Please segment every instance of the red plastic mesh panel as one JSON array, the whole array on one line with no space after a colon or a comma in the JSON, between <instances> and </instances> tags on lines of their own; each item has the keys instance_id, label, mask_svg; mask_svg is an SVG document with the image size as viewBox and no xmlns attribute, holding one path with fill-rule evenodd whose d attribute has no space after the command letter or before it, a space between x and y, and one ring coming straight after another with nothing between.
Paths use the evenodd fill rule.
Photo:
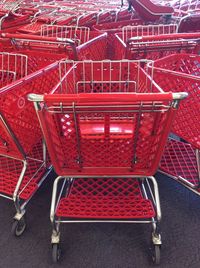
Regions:
<instances>
[{"instance_id":1,"label":"red plastic mesh panel","mask_svg":"<svg viewBox=\"0 0 200 268\"><path fill-rule=\"evenodd\" d=\"M192 77L182 76L181 73L172 73L160 70L155 69L154 70L154 79L157 83L164 91L181 92L188 92L189 96L184 100L181 103L173 124L172 130L174 133L190 143L195 147L200 148L200 126L199 122L200 118L200 102L199 85L200 85L199 81L199 77Z\"/></svg>"},{"instance_id":2,"label":"red plastic mesh panel","mask_svg":"<svg viewBox=\"0 0 200 268\"><path fill-rule=\"evenodd\" d=\"M0 87L3 87L7 85L8 84L13 83L11 82L15 81L16 74L14 72L4 71L0 71Z\"/></svg>"},{"instance_id":3,"label":"red plastic mesh panel","mask_svg":"<svg viewBox=\"0 0 200 268\"><path fill-rule=\"evenodd\" d=\"M55 214L59 217L82 218L122 219L133 219L150 218L155 216L154 208L151 201L143 198L141 193L139 184L137 180L128 178L129 179L99 178L94 178L84 179L74 179L70 192L68 196L61 199Z\"/></svg>"},{"instance_id":4,"label":"red plastic mesh panel","mask_svg":"<svg viewBox=\"0 0 200 268\"><path fill-rule=\"evenodd\" d=\"M107 40L106 35L101 35L103 36L100 36L91 40L85 44L82 45L77 48L78 58L80 60L85 60L89 59L94 60L101 60L106 59L108 58L107 53Z\"/></svg>"},{"instance_id":5,"label":"red plastic mesh panel","mask_svg":"<svg viewBox=\"0 0 200 268\"><path fill-rule=\"evenodd\" d=\"M170 175L176 177L178 181L179 180L184 182L183 178L187 181L191 183L195 186L199 186L199 177L198 172L197 161L196 157L195 150L190 144L173 140L169 140L167 144L163 155L161 161L160 166L160 170L161 170Z\"/></svg>"},{"instance_id":6,"label":"red plastic mesh panel","mask_svg":"<svg viewBox=\"0 0 200 268\"><path fill-rule=\"evenodd\" d=\"M0 193L12 197L21 172L23 167L23 163L21 161L9 158L2 156L0 156ZM41 164L42 163L28 158L27 161L28 163L26 172L19 190L19 197L22 199L26 200L30 198L35 192L38 188L38 184L42 178L46 170L44 167L40 168ZM29 154L33 157L38 159L42 159L42 148L41 143L40 143L33 147L33 151ZM33 179L30 181L31 177Z\"/></svg>"},{"instance_id":7,"label":"red plastic mesh panel","mask_svg":"<svg viewBox=\"0 0 200 268\"><path fill-rule=\"evenodd\" d=\"M127 112L103 113L93 112L95 113L81 113L77 115L78 129L78 133L76 133L74 117L73 113L69 112L62 114L54 114L46 112L43 114L45 122L44 124L48 129L48 135L46 139L48 147L52 149L51 154L51 159L59 174L68 174L70 169L89 168L124 168L135 174L148 174L154 172L155 166L158 160L158 156L162 150L164 144L162 138L165 133L164 128L168 121L167 112L143 112L140 117L137 113Z\"/></svg>"},{"instance_id":8,"label":"red plastic mesh panel","mask_svg":"<svg viewBox=\"0 0 200 268\"><path fill-rule=\"evenodd\" d=\"M24 26L21 27L17 30L20 32L25 33L29 33L34 34L41 31L42 24L43 25L46 23L43 21L36 21L34 22L33 22Z\"/></svg>"},{"instance_id":9,"label":"red plastic mesh panel","mask_svg":"<svg viewBox=\"0 0 200 268\"><path fill-rule=\"evenodd\" d=\"M108 54L110 59L115 60L120 60L125 58L126 48L125 46L117 36L113 34L109 34L108 37Z\"/></svg>"},{"instance_id":10,"label":"red plastic mesh panel","mask_svg":"<svg viewBox=\"0 0 200 268\"><path fill-rule=\"evenodd\" d=\"M59 80L58 64L53 64L50 68L41 70L33 75L28 76L25 80L21 80L21 83L14 83L2 89L5 89L0 92L0 110L4 117L6 122L12 130L14 134L18 139L25 152L25 153L29 154L32 150L34 145L38 143L41 139L42 134L36 114L34 108L33 104L27 100L27 94L32 93L44 94L49 92ZM0 137L4 144L6 141L6 146L0 146L0 153L13 156L12 155L20 157L20 154L16 148L13 144L13 140L6 128L0 128Z\"/></svg>"},{"instance_id":11,"label":"red plastic mesh panel","mask_svg":"<svg viewBox=\"0 0 200 268\"><path fill-rule=\"evenodd\" d=\"M163 59L157 60L154 65L154 67L162 68L163 69L177 72L185 74L189 74L195 76L199 76L200 74L200 56L192 54L193 55L185 54L184 54L180 53L182 54L177 54L169 56Z\"/></svg>"}]
</instances>

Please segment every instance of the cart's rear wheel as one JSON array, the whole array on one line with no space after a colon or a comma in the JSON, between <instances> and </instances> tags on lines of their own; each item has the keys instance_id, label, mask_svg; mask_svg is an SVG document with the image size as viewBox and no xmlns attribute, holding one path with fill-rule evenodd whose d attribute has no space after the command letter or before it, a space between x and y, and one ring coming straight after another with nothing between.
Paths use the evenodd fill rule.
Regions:
<instances>
[{"instance_id":1,"label":"cart's rear wheel","mask_svg":"<svg viewBox=\"0 0 200 268\"><path fill-rule=\"evenodd\" d=\"M154 248L153 249L152 259L154 264L157 265L161 264L160 263L161 253L161 246L159 245L153 245Z\"/></svg>"},{"instance_id":2,"label":"cart's rear wheel","mask_svg":"<svg viewBox=\"0 0 200 268\"><path fill-rule=\"evenodd\" d=\"M61 250L59 244L52 244L52 259L54 263L57 263L60 259L61 254Z\"/></svg>"},{"instance_id":3,"label":"cart's rear wheel","mask_svg":"<svg viewBox=\"0 0 200 268\"><path fill-rule=\"evenodd\" d=\"M24 232L26 228L26 222L24 217L23 217L19 220L14 220L13 224L12 225L11 232L14 236L18 237L22 235Z\"/></svg>"}]
</instances>

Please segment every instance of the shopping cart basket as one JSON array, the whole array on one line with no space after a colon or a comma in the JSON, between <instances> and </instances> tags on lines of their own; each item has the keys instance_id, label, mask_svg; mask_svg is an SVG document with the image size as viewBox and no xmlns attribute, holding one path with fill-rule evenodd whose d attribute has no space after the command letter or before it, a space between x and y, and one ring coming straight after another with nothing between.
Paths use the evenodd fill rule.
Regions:
<instances>
[{"instance_id":1,"label":"shopping cart basket","mask_svg":"<svg viewBox=\"0 0 200 268\"><path fill-rule=\"evenodd\" d=\"M53 252L53 258L55 262L59 259L60 253L59 245L60 239L60 232L59 227L61 222L97 222L152 223L152 240L154 249L153 258L154 262L159 264L160 258L161 237L156 225L161 218L158 188L156 181L153 176L157 169L177 106L180 100L188 94L182 93L164 93L143 70L140 65L148 62L120 61L105 61L85 61L73 63L65 61L60 63L60 83L52 90L51 94L43 95L29 94L29 100L34 101L37 113L53 165L58 175L54 183L50 215L53 227L52 240ZM61 192L57 189L62 181Z\"/></svg>"},{"instance_id":2,"label":"shopping cart basket","mask_svg":"<svg viewBox=\"0 0 200 268\"><path fill-rule=\"evenodd\" d=\"M50 88L57 84L59 80L58 67L58 62L57 62L30 75L17 80L5 86L1 87L0 92L0 167L0 196L8 199L13 200L16 209L16 213L12 227L12 233L16 236L20 236L24 231L26 226L25 217L26 206L46 178L50 171L50 164L45 145L42 141L42 135L37 118L35 114L33 106L27 101L27 94L31 92L39 93L41 94L48 93ZM5 75L4 76L6 65L3 71L2 79L11 75L17 78L21 73L20 65L22 56L20 56L20 63L16 64L17 68L16 75L12 73L14 67L12 63L10 70L12 72Z\"/></svg>"},{"instance_id":3,"label":"shopping cart basket","mask_svg":"<svg viewBox=\"0 0 200 268\"><path fill-rule=\"evenodd\" d=\"M189 96L186 101L184 101L180 104L180 108L175 118L172 128L172 132L185 141L185 142L178 140L170 139L167 145L159 168L164 172L198 193L200 193L200 168L199 170L200 164L199 152L200 146L200 140L199 136L200 130L199 124L200 98L199 90L200 82L199 73L200 75L200 56L196 55L182 54L175 54L156 61L153 68L154 72L154 80L161 86L163 90L167 91L170 89L174 92L178 92L183 89L188 92Z\"/></svg>"}]
</instances>

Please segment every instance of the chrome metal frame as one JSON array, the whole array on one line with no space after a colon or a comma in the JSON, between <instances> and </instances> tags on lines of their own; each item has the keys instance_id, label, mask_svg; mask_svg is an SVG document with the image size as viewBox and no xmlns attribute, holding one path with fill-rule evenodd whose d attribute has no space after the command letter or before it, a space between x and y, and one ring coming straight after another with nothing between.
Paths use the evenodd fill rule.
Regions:
<instances>
[{"instance_id":1,"label":"chrome metal frame","mask_svg":"<svg viewBox=\"0 0 200 268\"><path fill-rule=\"evenodd\" d=\"M81 40L83 36L83 43L89 41L90 29L91 28L85 27L70 26L60 25L42 25L41 30L41 35L43 36L64 38L68 38L73 40L74 41L78 41L79 46L81 44L82 44ZM78 39L78 35L77 37L76 32L79 31L79 33L80 37Z\"/></svg>"},{"instance_id":2,"label":"chrome metal frame","mask_svg":"<svg viewBox=\"0 0 200 268\"><path fill-rule=\"evenodd\" d=\"M144 25L128 26L124 26L122 29L122 38L123 42L126 42L128 38L131 38L132 36L137 37L142 37L146 35L151 36L151 35L168 34L177 33L178 31L178 25L176 24L155 24L157 25L152 24L150 25ZM130 32L130 36L128 35Z\"/></svg>"}]
</instances>

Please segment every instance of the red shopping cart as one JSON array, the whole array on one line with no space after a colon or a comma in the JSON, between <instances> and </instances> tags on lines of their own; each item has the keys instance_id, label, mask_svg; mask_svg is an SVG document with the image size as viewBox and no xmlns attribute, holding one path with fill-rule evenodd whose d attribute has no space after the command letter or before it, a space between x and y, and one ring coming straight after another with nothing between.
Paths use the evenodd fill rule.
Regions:
<instances>
[{"instance_id":1,"label":"red shopping cart","mask_svg":"<svg viewBox=\"0 0 200 268\"><path fill-rule=\"evenodd\" d=\"M60 38L69 38L74 41L75 44L78 45L77 50L77 55L78 59L90 59L94 60L111 59L122 59L124 54L123 51L118 48L119 44L114 38L112 42L112 46L109 46L109 41L106 33L102 34L95 31L91 31L88 27L64 26L56 25L46 25L42 27L42 34L45 36Z\"/></svg>"},{"instance_id":2,"label":"red shopping cart","mask_svg":"<svg viewBox=\"0 0 200 268\"><path fill-rule=\"evenodd\" d=\"M41 95L29 94L29 100L34 101L40 123L53 165L58 175L54 183L50 215L53 226L52 241L52 251L53 261L57 262L60 256L59 244L60 240L60 224L64 222L110 222L133 223L152 223L153 261L158 264L160 260L161 237L157 225L161 218L161 214L158 189L157 183L153 176L157 169L179 100L186 97L186 93L164 93L140 67L148 62L134 61L106 61L84 61L75 63L67 61L60 63L60 83L52 89L51 94Z\"/></svg>"},{"instance_id":3,"label":"red shopping cart","mask_svg":"<svg viewBox=\"0 0 200 268\"><path fill-rule=\"evenodd\" d=\"M170 34L166 34L157 36L157 35L138 37L133 37L127 40L126 43L122 41L123 35L119 33L115 35L117 39L120 44L119 46L123 49L126 58L131 59L142 59L144 58L154 60L158 59L171 54L178 53L198 53L199 49L199 33L195 34L182 34L178 33Z\"/></svg>"},{"instance_id":4,"label":"red shopping cart","mask_svg":"<svg viewBox=\"0 0 200 268\"><path fill-rule=\"evenodd\" d=\"M32 106L27 100L26 95L31 92L40 93L49 92L49 88L57 83L59 78L57 70L58 63L55 63L32 74L23 78L19 79L21 76L26 74L25 66L22 64L22 60L27 61L27 56L12 55L9 61L7 60L8 54L5 54L4 64L4 68L0 71L1 75L0 104L0 165L0 196L9 199L13 201L16 209L16 213L12 227L12 233L19 237L24 231L26 226L25 217L26 206L35 193L41 185L50 171L50 163L48 159L45 146L42 140L42 136L39 125ZM8 61L10 65L8 72L6 70ZM0 61L2 61L4 54L1 54ZM13 83L13 77L18 79ZM19 62L15 61L19 58Z\"/></svg>"},{"instance_id":5,"label":"red shopping cart","mask_svg":"<svg viewBox=\"0 0 200 268\"><path fill-rule=\"evenodd\" d=\"M63 39L59 38L49 37L43 37L31 35L7 34L1 34L0 43L0 50L3 51L18 53L28 56L28 72L29 74L50 64L58 60L69 58L75 60L77 59L77 55L76 46L75 42L68 38Z\"/></svg>"},{"instance_id":6,"label":"red shopping cart","mask_svg":"<svg viewBox=\"0 0 200 268\"><path fill-rule=\"evenodd\" d=\"M200 56L196 55L182 54L175 54L156 61L153 68L154 72L154 80L166 91L171 90L174 92L178 92L183 89L188 92L189 96L188 99L180 104L180 108L175 118L172 128L172 132L185 141L185 142L178 140L170 139L167 145L160 165L160 169L167 174L191 189L197 193L200 193L200 160L199 156L200 142L199 136L200 130L199 123L200 99L199 90L200 80L199 76L200 72Z\"/></svg>"}]
</instances>

